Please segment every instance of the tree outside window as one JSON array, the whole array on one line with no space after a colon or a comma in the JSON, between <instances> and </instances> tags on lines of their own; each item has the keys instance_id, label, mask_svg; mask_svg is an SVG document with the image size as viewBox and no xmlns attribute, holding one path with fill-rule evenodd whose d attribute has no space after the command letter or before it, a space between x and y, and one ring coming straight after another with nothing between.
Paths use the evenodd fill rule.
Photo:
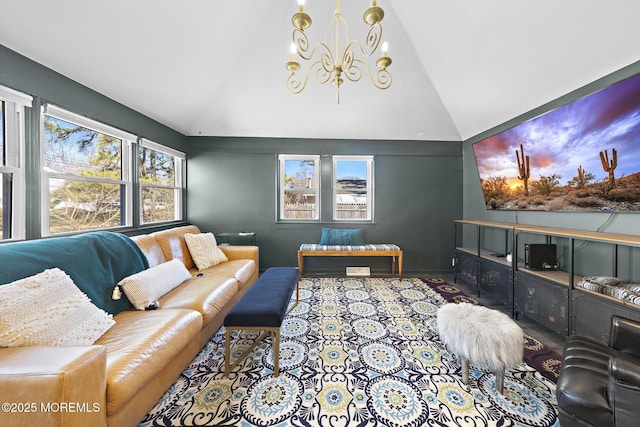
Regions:
<instances>
[{"instance_id":1,"label":"tree outside window","mask_svg":"<svg viewBox=\"0 0 640 427\"><path fill-rule=\"evenodd\" d=\"M166 148L155 149L151 147L160 147L150 141L143 140L142 144L138 151L139 159L139 171L141 191L140 199L142 223L151 223L176 220L182 219L181 204L181 166L185 156L181 153L168 153Z\"/></svg>"},{"instance_id":2,"label":"tree outside window","mask_svg":"<svg viewBox=\"0 0 640 427\"><path fill-rule=\"evenodd\" d=\"M279 155L279 197L280 201L279 220L319 220L319 156L283 155Z\"/></svg>"},{"instance_id":3,"label":"tree outside window","mask_svg":"<svg viewBox=\"0 0 640 427\"><path fill-rule=\"evenodd\" d=\"M43 169L47 178L48 209L45 213L48 219L45 224L44 234L111 228L128 224L127 212L127 188L129 187L127 162L123 161L126 156L127 139L104 132L99 124L92 126L88 119L78 118L84 124L79 124L67 118L73 113L56 115L44 115L43 155Z\"/></svg>"}]
</instances>

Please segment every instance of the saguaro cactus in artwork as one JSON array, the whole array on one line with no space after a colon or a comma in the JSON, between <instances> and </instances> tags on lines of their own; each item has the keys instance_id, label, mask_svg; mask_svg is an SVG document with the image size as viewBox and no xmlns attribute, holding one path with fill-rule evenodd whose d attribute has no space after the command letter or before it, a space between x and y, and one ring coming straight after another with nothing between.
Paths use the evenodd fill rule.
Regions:
<instances>
[{"instance_id":1,"label":"saguaro cactus in artwork","mask_svg":"<svg viewBox=\"0 0 640 427\"><path fill-rule=\"evenodd\" d=\"M581 165L580 165L578 169L577 168L578 173L577 178L577 183L578 187L584 187L585 183L586 183L585 178L585 172Z\"/></svg>"},{"instance_id":2,"label":"saguaro cactus in artwork","mask_svg":"<svg viewBox=\"0 0 640 427\"><path fill-rule=\"evenodd\" d=\"M599 152L603 168L605 172L608 172L608 183L610 188L613 187L615 180L614 171L617 166L617 152L614 147L612 150L612 158L613 159L609 160L608 151L606 150Z\"/></svg>"},{"instance_id":3,"label":"saguaro cactus in artwork","mask_svg":"<svg viewBox=\"0 0 640 427\"><path fill-rule=\"evenodd\" d=\"M525 156L524 151L523 145L521 143L520 146L521 156L517 149L516 154L518 166L519 174L518 179L523 180L524 190L524 195L527 196L529 195L528 186L528 180L530 176L529 155Z\"/></svg>"}]
</instances>

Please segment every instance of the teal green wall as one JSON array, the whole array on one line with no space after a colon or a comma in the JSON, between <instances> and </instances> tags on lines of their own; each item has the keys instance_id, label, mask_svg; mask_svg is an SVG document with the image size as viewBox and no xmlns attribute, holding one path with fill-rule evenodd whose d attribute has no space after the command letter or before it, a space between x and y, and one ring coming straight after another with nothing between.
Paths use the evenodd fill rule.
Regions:
<instances>
[{"instance_id":1,"label":"teal green wall","mask_svg":"<svg viewBox=\"0 0 640 427\"><path fill-rule=\"evenodd\" d=\"M297 265L297 248L302 243L319 243L321 227L363 228L366 242L375 243L396 243L402 247L404 255L404 270L408 273L438 273L449 271L453 250L452 221L462 215L462 162L461 143L455 142L379 141L257 138L223 138L199 137L190 139L188 166L189 220L203 229L217 233L225 232L256 231L259 246L261 267ZM277 154L319 154L323 163L323 173L330 177L331 155L374 155L375 223L333 223L330 219L312 223L282 223L276 221ZM331 260L323 259L309 260L309 268L321 271L344 271L344 265L371 265L376 269L390 268L383 260L365 259ZM322 190L323 212L331 202L331 188L326 184Z\"/></svg>"}]
</instances>

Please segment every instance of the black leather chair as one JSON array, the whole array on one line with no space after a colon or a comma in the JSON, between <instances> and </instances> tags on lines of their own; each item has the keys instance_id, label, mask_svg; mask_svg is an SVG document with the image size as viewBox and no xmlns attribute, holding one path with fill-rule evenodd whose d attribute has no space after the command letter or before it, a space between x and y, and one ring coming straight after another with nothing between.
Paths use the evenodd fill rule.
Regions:
<instances>
[{"instance_id":1,"label":"black leather chair","mask_svg":"<svg viewBox=\"0 0 640 427\"><path fill-rule=\"evenodd\" d=\"M556 390L559 412L559 419L562 427L585 426L640 426L640 323L614 315L611 319L611 329L608 347L589 338L576 335L569 337L565 344Z\"/></svg>"}]
</instances>

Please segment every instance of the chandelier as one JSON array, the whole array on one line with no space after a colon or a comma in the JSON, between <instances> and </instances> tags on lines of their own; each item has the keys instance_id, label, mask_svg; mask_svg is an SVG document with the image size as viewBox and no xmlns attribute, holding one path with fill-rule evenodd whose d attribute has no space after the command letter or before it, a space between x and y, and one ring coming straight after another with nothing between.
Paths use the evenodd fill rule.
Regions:
<instances>
[{"instance_id":1,"label":"chandelier","mask_svg":"<svg viewBox=\"0 0 640 427\"><path fill-rule=\"evenodd\" d=\"M374 55L380 43L382 35L382 27L381 22L384 17L384 12L382 8L377 6L376 0L372 0L369 8L364 12L363 19L370 26L363 43L350 37L347 23L340 10L340 0L336 0L336 9L323 41L319 41L312 47L305 32L312 22L311 17L304 11L304 0L298 0L299 10L293 16L291 20L294 27L291 46L291 60L286 63L286 68L291 73L286 81L286 87L290 93L297 94L304 90L310 75L314 74L316 79L319 83L324 84L330 81L336 87L338 104L340 104L340 88L345 78L353 82L358 82L365 72L374 86L382 90L389 88L392 81L391 75L387 69L392 61L387 55L388 46L386 42L382 43L380 56L375 62L377 69L373 74L364 60ZM306 61L310 64L305 73L298 74L301 66L297 60L297 56Z\"/></svg>"}]
</instances>

